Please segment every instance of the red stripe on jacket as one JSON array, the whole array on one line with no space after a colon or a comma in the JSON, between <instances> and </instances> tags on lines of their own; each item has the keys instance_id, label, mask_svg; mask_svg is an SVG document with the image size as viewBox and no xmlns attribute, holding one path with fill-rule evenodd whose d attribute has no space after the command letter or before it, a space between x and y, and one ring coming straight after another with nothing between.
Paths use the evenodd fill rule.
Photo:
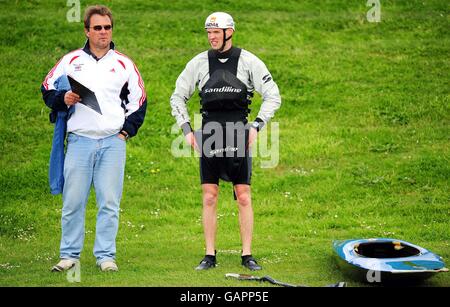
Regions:
<instances>
[{"instance_id":1,"label":"red stripe on jacket","mask_svg":"<svg viewBox=\"0 0 450 307\"><path fill-rule=\"evenodd\" d=\"M128 59L133 63L134 69L138 76L138 84L142 92L142 95L139 101L139 106L143 106L142 105L146 98L146 94L145 92L143 80L137 68L137 67L131 59L127 56L121 53L116 50L114 50L117 54L124 57Z\"/></svg>"}]
</instances>

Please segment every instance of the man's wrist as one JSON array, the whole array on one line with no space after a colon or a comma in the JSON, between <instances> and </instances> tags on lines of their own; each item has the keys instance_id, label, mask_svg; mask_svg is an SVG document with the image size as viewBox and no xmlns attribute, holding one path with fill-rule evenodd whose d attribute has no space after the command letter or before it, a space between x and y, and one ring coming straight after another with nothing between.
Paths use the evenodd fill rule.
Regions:
<instances>
[{"instance_id":1,"label":"man's wrist","mask_svg":"<svg viewBox=\"0 0 450 307\"><path fill-rule=\"evenodd\" d=\"M264 125L264 123L260 118L256 118L254 122L251 125L251 127L255 129L255 130L259 132L262 128Z\"/></svg>"},{"instance_id":2,"label":"man's wrist","mask_svg":"<svg viewBox=\"0 0 450 307\"><path fill-rule=\"evenodd\" d=\"M192 128L189 122L187 122L181 125L181 130L182 128L183 133L185 136L190 133L193 132Z\"/></svg>"},{"instance_id":3,"label":"man's wrist","mask_svg":"<svg viewBox=\"0 0 450 307\"><path fill-rule=\"evenodd\" d=\"M124 140L128 140L130 137L128 133L124 130L122 130L118 133L120 134L126 139Z\"/></svg>"}]
</instances>

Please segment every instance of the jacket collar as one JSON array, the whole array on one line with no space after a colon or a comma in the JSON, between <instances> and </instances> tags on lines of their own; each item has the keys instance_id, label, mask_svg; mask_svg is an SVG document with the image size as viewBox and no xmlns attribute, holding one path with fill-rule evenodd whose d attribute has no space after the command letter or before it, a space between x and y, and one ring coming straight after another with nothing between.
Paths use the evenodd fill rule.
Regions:
<instances>
[{"instance_id":1,"label":"jacket collar","mask_svg":"<svg viewBox=\"0 0 450 307\"><path fill-rule=\"evenodd\" d=\"M220 59L224 59L228 58L234 53L236 48L232 46L231 48L224 52L219 52L216 50L212 50L212 55Z\"/></svg>"},{"instance_id":2,"label":"jacket collar","mask_svg":"<svg viewBox=\"0 0 450 307\"><path fill-rule=\"evenodd\" d=\"M98 60L99 62L100 58L97 58L91 51L89 47L89 40L86 40L84 47L83 46L83 51L94 58L97 62ZM114 50L115 49L115 45L111 40L110 46L110 50Z\"/></svg>"}]
</instances>

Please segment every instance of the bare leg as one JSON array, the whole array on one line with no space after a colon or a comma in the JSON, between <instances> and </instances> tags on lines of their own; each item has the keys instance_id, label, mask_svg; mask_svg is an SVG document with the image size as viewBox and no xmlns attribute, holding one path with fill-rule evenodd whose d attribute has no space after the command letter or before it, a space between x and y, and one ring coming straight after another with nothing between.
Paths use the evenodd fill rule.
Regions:
<instances>
[{"instance_id":1,"label":"bare leg","mask_svg":"<svg viewBox=\"0 0 450 307\"><path fill-rule=\"evenodd\" d=\"M234 186L238 204L239 212L239 218L240 230L242 245L242 255L251 255L251 248L253 229L253 211L251 201L251 192L250 185L242 184L238 184Z\"/></svg>"},{"instance_id":2,"label":"bare leg","mask_svg":"<svg viewBox=\"0 0 450 307\"><path fill-rule=\"evenodd\" d=\"M203 196L203 212L202 217L203 221L204 233L206 248L206 255L215 255L215 242L217 226L217 203L219 187L215 184L202 184Z\"/></svg>"}]
</instances>

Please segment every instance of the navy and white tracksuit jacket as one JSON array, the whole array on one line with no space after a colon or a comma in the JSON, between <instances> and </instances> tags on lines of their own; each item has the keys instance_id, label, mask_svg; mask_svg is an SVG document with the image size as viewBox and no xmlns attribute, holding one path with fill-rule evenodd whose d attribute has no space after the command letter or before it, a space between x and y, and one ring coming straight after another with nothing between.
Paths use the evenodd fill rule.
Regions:
<instances>
[{"instance_id":1,"label":"navy and white tracksuit jacket","mask_svg":"<svg viewBox=\"0 0 450 307\"><path fill-rule=\"evenodd\" d=\"M50 70L41 86L42 95L46 105L52 109L53 120L64 118L65 117L57 116L58 112L67 112L68 108L64 101L64 96L69 88L59 86L66 77L70 76L94 92L103 114L98 113L82 104L78 103L71 107L67 121L67 132L95 139L99 139L116 134L122 130L126 131L130 137L134 136L144 121L147 103L143 80L136 66L131 59L114 49L115 44L111 43L111 49L100 59L90 52L88 40L83 48L73 51L67 54ZM61 153L65 148L59 144L56 150L52 149L52 155L50 161L50 182L62 182L55 178L63 175L63 161L60 161ZM56 129L62 125L55 125L55 135L59 134L58 139L64 139L65 133L64 129ZM60 187L50 187L57 194L62 188L62 183ZM56 167L58 171L52 173L52 168Z\"/></svg>"},{"instance_id":2,"label":"navy and white tracksuit jacket","mask_svg":"<svg viewBox=\"0 0 450 307\"><path fill-rule=\"evenodd\" d=\"M87 137L97 139L110 136L124 129L132 137L136 134L144 119L146 108L146 95L142 78L135 64L127 57L113 48L115 44L111 43L111 48L106 55L99 60L90 52L88 41L84 48L73 51L63 57L46 76L41 88L45 102L52 110L59 111L67 110L64 100L65 90L56 90L54 82L64 75L68 75L84 85L94 92L102 110L103 116L80 103L76 104L74 114L68 119L67 131Z\"/></svg>"}]
</instances>

